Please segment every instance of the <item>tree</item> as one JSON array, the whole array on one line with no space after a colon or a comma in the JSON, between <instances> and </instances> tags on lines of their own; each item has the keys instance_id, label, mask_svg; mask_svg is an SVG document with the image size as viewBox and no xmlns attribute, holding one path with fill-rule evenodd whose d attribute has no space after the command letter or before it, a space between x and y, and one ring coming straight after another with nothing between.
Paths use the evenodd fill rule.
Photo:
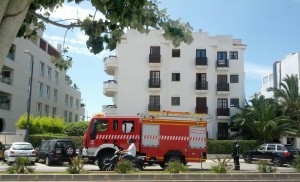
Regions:
<instances>
[{"instance_id":1,"label":"tree","mask_svg":"<svg viewBox=\"0 0 300 182\"><path fill-rule=\"evenodd\" d=\"M190 44L193 40L191 33L192 28L188 23L184 23L179 20L171 20L164 9L159 11L157 0L94 0L88 1L95 10L95 14L88 17L82 20L75 17L71 23L60 23L63 21L53 21L50 17L51 13L57 8L63 6L63 4L72 2L78 5L85 0L69 0L66 2L63 0L49 0L45 1L39 0L0 0L0 70L2 68L5 58L13 41L16 36L28 38L36 35L36 29L45 29L45 23L49 23L67 30L79 28L89 37L86 43L87 47L92 53L97 54L105 49L114 50L123 33L124 29L128 28L135 29L142 33L148 33L150 28L160 29L164 30L163 36L167 39L171 41L176 48L182 42ZM57 66L62 69L66 69L69 65L70 58L68 61L57 61ZM97 12L103 14L105 18L99 19L94 18ZM44 13L40 13L43 8ZM65 60L61 58L56 60Z\"/></svg>"},{"instance_id":2,"label":"tree","mask_svg":"<svg viewBox=\"0 0 300 182\"><path fill-rule=\"evenodd\" d=\"M271 91L274 93L274 97L284 108L284 113L289 116L298 123L298 133L300 130L300 96L297 76L292 74L291 76L287 75L286 76L280 83L280 87L278 88L269 88L266 90Z\"/></svg>"},{"instance_id":3,"label":"tree","mask_svg":"<svg viewBox=\"0 0 300 182\"><path fill-rule=\"evenodd\" d=\"M233 116L232 120L234 123L234 127L238 127L243 130L232 137L242 136L246 139L255 139L264 142L270 142L278 140L282 135L295 135L296 131L293 128L294 124L294 120L293 120L286 116L282 116L281 107L272 99L265 99L264 96L256 97L250 101L251 103L244 108L240 108L241 113Z\"/></svg>"}]
</instances>

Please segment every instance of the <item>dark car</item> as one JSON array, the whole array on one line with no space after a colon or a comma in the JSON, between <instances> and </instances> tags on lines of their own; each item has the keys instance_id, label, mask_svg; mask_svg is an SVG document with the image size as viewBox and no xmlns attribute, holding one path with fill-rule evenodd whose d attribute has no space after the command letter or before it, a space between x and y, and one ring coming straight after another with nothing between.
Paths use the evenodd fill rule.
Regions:
<instances>
[{"instance_id":1,"label":"dark car","mask_svg":"<svg viewBox=\"0 0 300 182\"><path fill-rule=\"evenodd\" d=\"M244 151L243 154L244 161L247 163L251 163L252 161L263 160L269 160L276 166L282 166L282 165L287 163L291 164L296 157L299 156L298 150L292 145L288 144L267 143L259 146L256 149Z\"/></svg>"},{"instance_id":2,"label":"dark car","mask_svg":"<svg viewBox=\"0 0 300 182\"><path fill-rule=\"evenodd\" d=\"M36 149L37 153L36 157L36 161L37 163L40 159L41 160L45 161L45 164L49 166L50 165L54 162L70 162L72 158L76 156L76 152L74 143L69 139L52 139L50 140L43 140L41 146L37 148Z\"/></svg>"}]
</instances>

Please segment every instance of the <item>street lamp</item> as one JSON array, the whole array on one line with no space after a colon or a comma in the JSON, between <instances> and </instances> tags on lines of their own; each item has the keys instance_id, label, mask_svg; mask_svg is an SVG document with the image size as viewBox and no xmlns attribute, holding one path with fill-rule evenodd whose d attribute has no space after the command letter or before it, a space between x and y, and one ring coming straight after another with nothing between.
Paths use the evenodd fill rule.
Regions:
<instances>
[{"instance_id":1,"label":"street lamp","mask_svg":"<svg viewBox=\"0 0 300 182\"><path fill-rule=\"evenodd\" d=\"M30 113L31 103L32 87L33 71L34 61L34 57L32 53L28 50L23 51L25 52L23 53L28 54L31 56L31 74L29 82L29 96L27 104L27 116L26 133L26 137L25 139L27 143L29 140L29 133L30 117Z\"/></svg>"}]
</instances>

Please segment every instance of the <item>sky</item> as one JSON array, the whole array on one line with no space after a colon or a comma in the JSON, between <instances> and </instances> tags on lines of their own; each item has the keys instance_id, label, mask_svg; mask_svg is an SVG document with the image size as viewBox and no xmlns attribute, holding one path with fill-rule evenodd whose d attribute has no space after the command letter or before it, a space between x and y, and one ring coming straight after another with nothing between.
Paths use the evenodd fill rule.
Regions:
<instances>
[{"instance_id":1,"label":"sky","mask_svg":"<svg viewBox=\"0 0 300 182\"><path fill-rule=\"evenodd\" d=\"M204 32L208 32L210 36L221 35L232 35L234 39L242 39L243 43L247 45L244 55L245 69L245 95L247 100L255 93L260 92L261 84L261 77L272 72L272 66L275 61L279 61L285 58L285 56L291 53L300 51L300 0L160 0L159 8L166 8L168 13L172 19L180 19L185 22L189 22L195 32L200 29ZM73 66L69 69L67 73L80 89L81 93L82 101L86 106L86 116L92 116L93 114L102 112L102 105L108 105L113 104L112 98L103 95L103 82L112 78L105 73L103 60L106 56L114 54L114 52L104 51L97 55L91 54L86 47L85 42L87 38L78 28L67 32L64 45L69 47L68 55L73 58ZM80 17L84 17L90 14L94 14L94 9L90 7L88 3L84 3L79 6L70 4L66 4L60 9L51 15L51 19L57 20ZM49 42L55 45L59 43L63 44L64 38L66 31L65 29L48 25L43 37ZM97 17L102 17L98 12Z\"/></svg>"}]
</instances>

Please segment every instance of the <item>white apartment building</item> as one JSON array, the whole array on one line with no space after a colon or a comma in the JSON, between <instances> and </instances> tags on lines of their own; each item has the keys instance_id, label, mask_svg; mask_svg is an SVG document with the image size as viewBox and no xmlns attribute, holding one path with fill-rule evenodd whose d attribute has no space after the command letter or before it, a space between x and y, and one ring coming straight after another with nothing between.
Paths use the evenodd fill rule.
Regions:
<instances>
[{"instance_id":1,"label":"white apartment building","mask_svg":"<svg viewBox=\"0 0 300 182\"><path fill-rule=\"evenodd\" d=\"M66 75L66 73L59 70L51 63L50 59L51 55L60 55L60 48L56 49L42 38L42 32L39 32L39 37L36 42L19 38L16 38L10 51L5 61L1 72L0 79L0 133L12 133L16 132L16 122L20 117L22 115L27 112L27 104L29 97L29 82L31 75L31 59L34 59L32 86L31 108L30 114L37 116L58 116L64 118L66 122L79 121L85 112L83 107L81 107L81 92L77 90L72 83L70 76ZM23 52L26 50L30 51L30 54Z\"/></svg>"},{"instance_id":2,"label":"white apartment building","mask_svg":"<svg viewBox=\"0 0 300 182\"><path fill-rule=\"evenodd\" d=\"M238 112L236 106L244 106L245 95L244 88L244 52L246 45L239 39L234 39L228 35L209 36L209 34L201 31L193 33L194 41L189 45L182 43L179 47L175 48L170 41L164 40L161 30L151 30L149 34L141 34L134 30L128 30L116 48L116 55L108 57L104 59L104 68L106 73L112 76L111 80L105 81L103 87L105 96L112 97L113 104L103 106L102 112L107 115L115 115L130 116L149 111L171 111L201 113L211 116L208 120L208 132L209 138L216 139L228 139L233 131L228 128L230 121L230 117Z\"/></svg>"},{"instance_id":3,"label":"white apartment building","mask_svg":"<svg viewBox=\"0 0 300 182\"><path fill-rule=\"evenodd\" d=\"M274 62L273 65L273 72L267 74L262 77L261 95L262 94L263 95L267 98L269 98L273 97L273 93L266 90L270 87L272 87L279 88L280 84L281 81L288 75L293 75L291 74L297 75L298 78L299 78L300 73L300 57L299 52L295 53L292 53L287 55L283 60ZM298 84L300 84L300 83L299 79L298 79Z\"/></svg>"}]
</instances>

